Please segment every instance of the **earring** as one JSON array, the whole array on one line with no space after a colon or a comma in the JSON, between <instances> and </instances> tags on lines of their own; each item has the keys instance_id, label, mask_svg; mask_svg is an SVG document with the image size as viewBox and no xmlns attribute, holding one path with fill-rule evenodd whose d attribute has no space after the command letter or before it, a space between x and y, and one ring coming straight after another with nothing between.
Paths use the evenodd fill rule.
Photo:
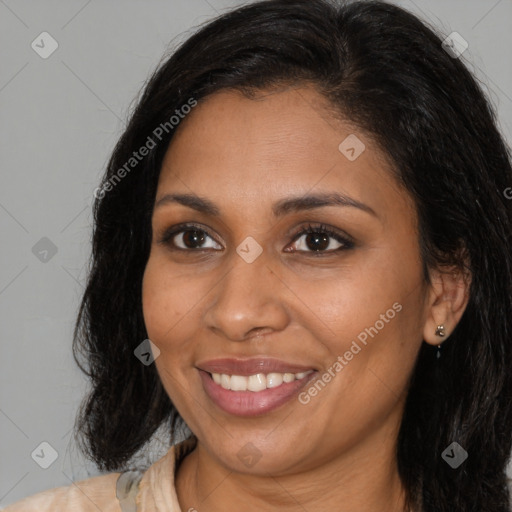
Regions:
<instances>
[{"instance_id":1,"label":"earring","mask_svg":"<svg viewBox=\"0 0 512 512\"><path fill-rule=\"evenodd\" d=\"M442 337L446 336L445 335L445 331L444 324L441 324L437 326L435 333L435 335ZM441 346L439 343L438 348L438 350L436 356L438 360L441 356Z\"/></svg>"},{"instance_id":2,"label":"earring","mask_svg":"<svg viewBox=\"0 0 512 512\"><path fill-rule=\"evenodd\" d=\"M445 335L445 329L444 324L440 324L442 325L438 325L435 332L435 335L442 337L446 336Z\"/></svg>"}]
</instances>

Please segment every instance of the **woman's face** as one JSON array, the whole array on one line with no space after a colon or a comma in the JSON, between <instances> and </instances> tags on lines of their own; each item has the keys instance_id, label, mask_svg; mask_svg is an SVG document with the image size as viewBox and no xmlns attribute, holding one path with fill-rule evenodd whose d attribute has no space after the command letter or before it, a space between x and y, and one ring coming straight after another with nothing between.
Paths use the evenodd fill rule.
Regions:
<instances>
[{"instance_id":1,"label":"woman's face","mask_svg":"<svg viewBox=\"0 0 512 512\"><path fill-rule=\"evenodd\" d=\"M279 475L319 467L341 457L372 461L393 451L409 377L420 346L427 308L414 207L408 195L397 186L383 157L371 140L349 124L334 120L323 107L321 95L307 87L262 94L253 101L235 92L221 91L201 102L182 122L164 158L152 220L153 242L143 281L143 313L149 337L161 352L155 362L166 392L210 458L232 471Z\"/></svg>"}]
</instances>

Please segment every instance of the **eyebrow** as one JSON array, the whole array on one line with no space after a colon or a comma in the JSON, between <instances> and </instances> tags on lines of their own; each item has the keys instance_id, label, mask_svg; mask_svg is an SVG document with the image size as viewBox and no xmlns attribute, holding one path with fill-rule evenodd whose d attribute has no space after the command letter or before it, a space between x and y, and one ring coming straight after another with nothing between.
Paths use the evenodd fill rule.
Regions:
<instances>
[{"instance_id":1,"label":"eyebrow","mask_svg":"<svg viewBox=\"0 0 512 512\"><path fill-rule=\"evenodd\" d=\"M314 209L329 206L337 206L357 208L378 218L377 213L369 206L348 196L338 193L322 193L312 195L289 197L280 200L273 205L272 212L275 217L281 217L286 214L294 212ZM192 194L166 194L155 203L155 210L161 206L173 203L178 203L202 213L212 216L220 216L220 209L212 202L209 199Z\"/></svg>"}]
</instances>

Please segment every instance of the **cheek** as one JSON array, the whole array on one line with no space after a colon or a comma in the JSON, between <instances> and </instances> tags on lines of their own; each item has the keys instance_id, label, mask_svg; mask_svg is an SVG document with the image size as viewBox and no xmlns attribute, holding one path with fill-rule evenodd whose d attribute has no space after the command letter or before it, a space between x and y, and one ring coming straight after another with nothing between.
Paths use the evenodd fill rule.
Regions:
<instances>
[{"instance_id":1,"label":"cheek","mask_svg":"<svg viewBox=\"0 0 512 512\"><path fill-rule=\"evenodd\" d=\"M386 313L401 296L401 283L392 278L393 271L383 258L374 258L371 254L367 254L353 264L342 266L341 270L322 282L312 283L297 282L295 288L299 297L310 309L312 313L311 317L318 324L313 331L319 333L325 332L328 339L348 340L380 319L380 315Z\"/></svg>"},{"instance_id":2,"label":"cheek","mask_svg":"<svg viewBox=\"0 0 512 512\"><path fill-rule=\"evenodd\" d=\"M159 339L164 329L168 312L166 305L165 295L165 288L159 278L160 272L158 272L158 267L150 257L144 273L142 285L142 299L143 315L146 328L148 335L151 340Z\"/></svg>"},{"instance_id":3,"label":"cheek","mask_svg":"<svg viewBox=\"0 0 512 512\"><path fill-rule=\"evenodd\" d=\"M346 341L341 348L351 361L346 367L347 385L361 387L366 390L369 397L383 389L391 393L388 405L405 390L411 372L422 340L421 320L423 299L422 275L411 268L411 273L407 275L406 269L400 273L400 277L389 269L388 273L374 274L373 287L374 293L368 293L372 287L366 289L350 308L347 315L350 319L347 324L349 328L345 337Z\"/></svg>"},{"instance_id":4,"label":"cheek","mask_svg":"<svg viewBox=\"0 0 512 512\"><path fill-rule=\"evenodd\" d=\"M143 315L148 337L158 345L161 351L165 351L171 348L176 348L191 338L193 331L199 324L198 319L194 317L199 314L200 302L207 292L192 275L176 272L163 258L155 257L150 257L144 273L142 288L142 299Z\"/></svg>"},{"instance_id":5,"label":"cheek","mask_svg":"<svg viewBox=\"0 0 512 512\"><path fill-rule=\"evenodd\" d=\"M166 334L176 321L176 318L181 315L181 311L178 309L179 303L177 296L175 283L170 283L169 276L164 267L157 258L150 256L144 274L142 286L142 302L144 319L149 338L160 346L162 341L166 338Z\"/></svg>"},{"instance_id":6,"label":"cheek","mask_svg":"<svg viewBox=\"0 0 512 512\"><path fill-rule=\"evenodd\" d=\"M351 360L349 374L353 376L367 367L370 362L380 367L384 367L387 374L407 373L421 342L421 320L424 288L421 263L413 246L398 253L390 249L370 250L361 261L327 286L308 290L308 303L315 305L314 310L319 320L317 324L328 326L327 335L320 338L330 349L331 354L344 354L350 351L347 355ZM397 366L397 356L404 364Z\"/></svg>"},{"instance_id":7,"label":"cheek","mask_svg":"<svg viewBox=\"0 0 512 512\"><path fill-rule=\"evenodd\" d=\"M192 318L194 310L190 300L189 291L186 287L189 279L177 276L162 258L150 256L144 274L142 285L142 299L143 315L148 337L160 349L160 355L154 361L163 386L176 407L184 408L180 391L183 384L178 384L184 377L179 373L183 362L191 357L190 353L191 347L187 340L192 339L191 324L197 325L197 321L187 322L182 320Z\"/></svg>"}]
</instances>

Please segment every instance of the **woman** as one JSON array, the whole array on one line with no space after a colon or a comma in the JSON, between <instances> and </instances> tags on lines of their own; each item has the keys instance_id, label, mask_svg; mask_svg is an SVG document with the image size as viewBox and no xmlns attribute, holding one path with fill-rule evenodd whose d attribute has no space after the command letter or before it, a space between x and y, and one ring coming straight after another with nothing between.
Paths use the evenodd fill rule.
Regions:
<instances>
[{"instance_id":1,"label":"woman","mask_svg":"<svg viewBox=\"0 0 512 512\"><path fill-rule=\"evenodd\" d=\"M278 0L254 3L218 17L186 41L151 77L110 162L96 199L92 265L75 332L76 357L94 385L77 422L84 450L108 474L26 498L6 510L200 511L241 510L320 511L508 511L510 502L505 469L511 450L512 414L512 323L511 204L506 192L512 184L510 158L487 100L459 58L446 50L441 38L412 15L396 6L372 1L337 4L321 0ZM134 456L144 449L159 427L167 430L172 445L181 424L191 435L148 468L128 471Z\"/></svg>"}]
</instances>

